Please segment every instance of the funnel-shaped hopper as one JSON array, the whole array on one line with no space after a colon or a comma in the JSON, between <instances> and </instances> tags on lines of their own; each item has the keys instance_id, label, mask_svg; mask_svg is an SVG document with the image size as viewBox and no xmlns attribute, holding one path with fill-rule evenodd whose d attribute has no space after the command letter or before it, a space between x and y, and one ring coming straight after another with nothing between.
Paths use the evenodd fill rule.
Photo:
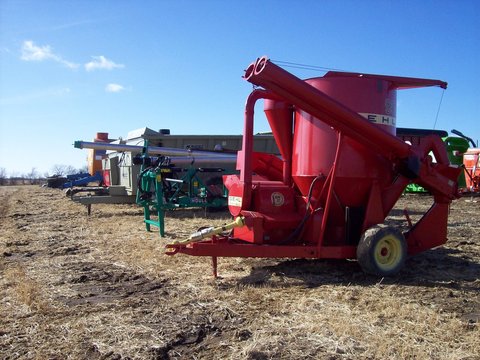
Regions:
<instances>
[{"instance_id":1,"label":"funnel-shaped hopper","mask_svg":"<svg viewBox=\"0 0 480 360\"><path fill-rule=\"evenodd\" d=\"M290 183L290 179L292 154L292 138L293 112L291 106L290 106L284 102L280 101L266 99L264 106L265 113L271 128L284 163L283 179L286 184Z\"/></svg>"}]
</instances>

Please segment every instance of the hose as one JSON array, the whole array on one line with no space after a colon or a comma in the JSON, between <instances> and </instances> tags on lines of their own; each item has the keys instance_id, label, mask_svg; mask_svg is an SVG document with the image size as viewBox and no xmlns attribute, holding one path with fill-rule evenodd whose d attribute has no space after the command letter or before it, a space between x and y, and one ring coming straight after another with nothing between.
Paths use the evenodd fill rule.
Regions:
<instances>
[{"instance_id":1,"label":"hose","mask_svg":"<svg viewBox=\"0 0 480 360\"><path fill-rule=\"evenodd\" d=\"M295 229L288 237L288 238L281 242L281 244L285 244L290 242L296 239L303 229L303 228L305 224L312 214L316 213L319 209L318 208L310 212L309 211L310 205L311 207L311 202L313 191L315 184L319 179L324 178L324 174L319 174L321 175L316 176L310 185L309 190L307 197L306 211L305 215L302 219L299 224Z\"/></svg>"}]
</instances>

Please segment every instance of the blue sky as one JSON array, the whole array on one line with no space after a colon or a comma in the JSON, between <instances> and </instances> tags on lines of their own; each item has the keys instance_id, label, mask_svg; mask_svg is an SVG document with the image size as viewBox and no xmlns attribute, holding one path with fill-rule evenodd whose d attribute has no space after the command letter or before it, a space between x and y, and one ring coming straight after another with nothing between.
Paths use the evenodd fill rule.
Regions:
<instances>
[{"instance_id":1,"label":"blue sky","mask_svg":"<svg viewBox=\"0 0 480 360\"><path fill-rule=\"evenodd\" d=\"M387 1L286 1L159 1L100 1L0 0L0 165L10 173L28 173L34 166L41 174L51 170L54 163L80 167L86 165L86 151L72 148L73 140L91 140L97 132L108 132L111 137L125 136L131 130L146 126L153 129L168 128L175 134L241 134L243 127L243 106L252 86L241 78L244 69L259 56L267 55L272 59L359 72L440 79L449 83L436 118L443 89L435 88L398 91L397 125L403 127L434 128L448 130L455 128L476 139L480 139L480 0ZM286 68L299 77L320 76L324 73ZM266 121L258 120L256 131L268 131Z\"/></svg>"}]
</instances>

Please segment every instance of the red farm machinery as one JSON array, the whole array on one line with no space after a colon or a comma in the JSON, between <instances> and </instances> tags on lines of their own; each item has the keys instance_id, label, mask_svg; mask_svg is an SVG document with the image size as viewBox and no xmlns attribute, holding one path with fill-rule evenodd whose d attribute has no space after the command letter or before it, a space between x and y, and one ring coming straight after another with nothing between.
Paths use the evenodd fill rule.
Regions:
<instances>
[{"instance_id":1,"label":"red farm machinery","mask_svg":"<svg viewBox=\"0 0 480 360\"><path fill-rule=\"evenodd\" d=\"M169 256L180 253L196 256L212 256L215 276L217 271L217 257L318 258L357 259L364 272L382 276L395 275L402 267L407 256L444 244L447 239L447 222L450 202L457 197L457 179L461 169L450 165L442 139L435 135L424 137L419 145L410 145L395 136L396 127L396 90L434 86L446 88L448 83L437 80L329 71L322 77L302 80L276 65L264 56L248 66L244 78L256 87L246 101L243 145L237 159L238 175L224 176L224 182L229 191L228 206L235 221L224 226L204 229L193 234L187 240L168 244L166 252ZM409 229L403 232L398 228L384 225L385 219L409 183L415 183L427 189L433 196L433 205L414 225L406 212ZM264 102L264 110L280 152L281 157L252 151L252 143L255 103L261 98ZM432 162L431 151L437 160Z\"/></svg>"}]
</instances>

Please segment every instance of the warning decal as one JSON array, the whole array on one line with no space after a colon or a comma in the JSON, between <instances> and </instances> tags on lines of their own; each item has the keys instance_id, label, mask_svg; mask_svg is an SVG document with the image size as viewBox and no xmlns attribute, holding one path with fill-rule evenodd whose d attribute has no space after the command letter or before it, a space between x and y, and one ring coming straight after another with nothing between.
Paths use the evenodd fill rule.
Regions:
<instances>
[{"instance_id":1,"label":"warning decal","mask_svg":"<svg viewBox=\"0 0 480 360\"><path fill-rule=\"evenodd\" d=\"M229 196L228 199L228 205L230 206L241 207L242 205L242 199L241 197L233 196Z\"/></svg>"}]
</instances>

